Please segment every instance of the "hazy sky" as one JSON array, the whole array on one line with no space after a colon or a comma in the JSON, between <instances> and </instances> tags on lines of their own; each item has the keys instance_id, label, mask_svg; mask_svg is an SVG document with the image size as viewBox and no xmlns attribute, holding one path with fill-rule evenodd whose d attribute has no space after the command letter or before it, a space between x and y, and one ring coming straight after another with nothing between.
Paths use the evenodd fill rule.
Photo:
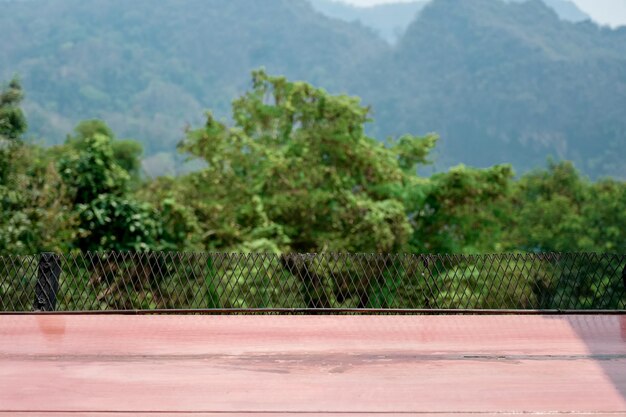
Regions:
<instances>
[{"instance_id":1,"label":"hazy sky","mask_svg":"<svg viewBox=\"0 0 626 417\"><path fill-rule=\"evenodd\" d=\"M602 24L617 25L626 25L626 0L570 0L578 5L578 7L592 17L593 19ZM369 5L401 1L411 1L409 0L343 0L346 2L358 5ZM473 1L471 0L462 0L465 1Z\"/></svg>"}]
</instances>

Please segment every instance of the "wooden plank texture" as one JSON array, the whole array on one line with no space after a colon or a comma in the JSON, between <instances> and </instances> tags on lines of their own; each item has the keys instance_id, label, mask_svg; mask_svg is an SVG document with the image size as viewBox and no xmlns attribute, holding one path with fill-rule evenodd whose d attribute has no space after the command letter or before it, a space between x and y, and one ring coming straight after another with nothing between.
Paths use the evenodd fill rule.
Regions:
<instances>
[{"instance_id":1,"label":"wooden plank texture","mask_svg":"<svg viewBox=\"0 0 626 417\"><path fill-rule=\"evenodd\" d=\"M24 316L0 316L0 415L143 416L266 416L271 414L320 416L415 415L449 417L527 415L626 416L626 316L197 316L167 316L30 315Z\"/></svg>"}]
</instances>

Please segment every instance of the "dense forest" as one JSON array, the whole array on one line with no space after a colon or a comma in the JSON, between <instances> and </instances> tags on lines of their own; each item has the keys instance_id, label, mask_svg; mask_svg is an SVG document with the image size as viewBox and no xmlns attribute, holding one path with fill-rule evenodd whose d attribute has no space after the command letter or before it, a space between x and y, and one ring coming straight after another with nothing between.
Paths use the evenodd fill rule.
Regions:
<instances>
[{"instance_id":1,"label":"dense forest","mask_svg":"<svg viewBox=\"0 0 626 417\"><path fill-rule=\"evenodd\" d=\"M149 179L141 174L141 143L120 138L101 120L80 121L62 144L46 148L26 141L27 121L21 108L23 93L19 80L10 81L0 92L0 258L3 272L0 288L1 309L30 305L29 284L35 274L31 257L4 257L52 251L67 254L59 304L61 309L90 308L342 307L505 308L623 308L625 294L619 277L620 257L595 256L554 258L550 260L512 256L484 260L482 265L471 258L446 258L434 266L408 258L387 255L376 258L290 258L288 253L454 253L582 251L620 253L626 246L626 182L610 179L590 182L569 162L551 162L546 169L532 171L516 179L509 164L480 169L460 165L430 177L418 176L418 168L428 165L439 137L405 135L382 142L367 135L364 127L371 114L356 96L334 95L305 82L294 82L255 70L250 89L232 102L231 122L225 124L209 112L203 125L190 127L178 147L182 155L203 162L198 170L182 175ZM141 253L140 257L107 255L108 251ZM208 252L233 253L225 257L201 255ZM268 255L244 258L236 253ZM88 253L88 258L73 258L80 253Z\"/></svg>"},{"instance_id":2,"label":"dense forest","mask_svg":"<svg viewBox=\"0 0 626 417\"><path fill-rule=\"evenodd\" d=\"M478 169L460 165L429 177L418 176L418 168L429 164L439 137L406 135L383 141L368 136L364 127L371 113L356 97L333 95L310 84L267 75L263 70L252 74L252 88L233 101L229 124L208 113L203 125L190 127L178 147L182 155L202 162L202 168L181 176L150 179L141 175L141 143L119 139L103 121L87 120L79 123L60 146L44 147L27 142L27 121L21 108L23 92L17 79L7 84L0 97L0 252L18 254L52 250L60 252L106 250L202 250L256 252L354 252L471 253L502 251L588 251L617 252L626 248L626 183L610 179L592 182L578 172L570 162L551 162L546 169L535 170L516 179L510 164Z\"/></svg>"},{"instance_id":3,"label":"dense forest","mask_svg":"<svg viewBox=\"0 0 626 417\"><path fill-rule=\"evenodd\" d=\"M365 124L365 133L382 141L409 133L423 135L436 131L441 137L431 156L433 163L428 171L442 173L460 163L481 168L508 162L520 174L545 165L549 155L555 161L572 160L580 171L595 180L606 176L625 179L626 170L620 156L626 153L626 118L622 117L626 102L626 28L605 29L585 19L566 1L434 0L400 12L392 7L377 10L373 24L371 14L350 20L349 9L343 20L324 15L305 0L237 0L162 0L156 8L153 1L91 0L1 0L3 39L0 49L0 79L8 80L18 73L28 94L23 106L30 122L29 139L39 143L60 145L81 119L104 119L120 138L135 138L143 145L142 170L151 175L180 172L182 158L174 151L187 126L201 124L203 111L211 108L217 120L232 123L229 101L245 92L250 71L263 66L271 74L283 74L292 80L305 80L332 93L360 96L372 110L373 122Z\"/></svg>"}]
</instances>

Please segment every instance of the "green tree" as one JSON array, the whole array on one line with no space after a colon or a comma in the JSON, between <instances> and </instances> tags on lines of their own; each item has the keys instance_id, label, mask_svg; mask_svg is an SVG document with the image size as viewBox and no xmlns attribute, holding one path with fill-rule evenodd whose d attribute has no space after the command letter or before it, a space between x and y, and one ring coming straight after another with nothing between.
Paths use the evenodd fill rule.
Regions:
<instances>
[{"instance_id":1,"label":"green tree","mask_svg":"<svg viewBox=\"0 0 626 417\"><path fill-rule=\"evenodd\" d=\"M345 96L333 96L304 82L292 82L257 71L253 73L253 89L233 103L234 127L229 127L208 115L206 125L201 129L190 131L180 149L205 160L208 167L184 179L205 207L197 207L199 218L213 230L206 242L207 247L233 248L247 241L269 239L280 249L301 252L344 251L390 252L403 249L411 231L402 201L394 196L388 184L402 183L407 176L406 169L416 164L434 142L433 138L403 137L396 148L387 147L364 134L364 125L368 120L368 109L360 105L358 99Z\"/></svg>"},{"instance_id":2,"label":"green tree","mask_svg":"<svg viewBox=\"0 0 626 417\"><path fill-rule=\"evenodd\" d=\"M24 142L22 138L28 125L20 106L23 96L19 81L15 79L0 91L0 253L22 254L51 250L62 250L67 247L65 243L73 238L71 228L73 218L68 207L70 203L62 182L54 166L47 158L44 150Z\"/></svg>"},{"instance_id":3,"label":"green tree","mask_svg":"<svg viewBox=\"0 0 626 417\"><path fill-rule=\"evenodd\" d=\"M597 250L594 240L589 234L586 225L586 220L583 213L585 207L590 201L590 183L582 177L570 162L564 163L550 163L548 170L538 170L523 176L516 185L513 197L512 209L515 214L510 218L514 225L510 230L511 241L509 245L514 248L527 251L536 252L556 251L561 252L590 251Z\"/></svg>"},{"instance_id":4,"label":"green tree","mask_svg":"<svg viewBox=\"0 0 626 417\"><path fill-rule=\"evenodd\" d=\"M331 95L304 82L293 82L258 71L253 73L252 90L233 102L233 126L229 127L208 114L205 127L189 132L180 149L206 161L207 167L182 179L185 199L193 205L196 217L205 230L203 244L208 248L249 251L284 252L397 252L405 249L411 230L402 199L398 195L398 189L415 178L416 163L423 161L428 150L434 145L436 138L405 136L391 146L387 146L365 135L363 126L368 120L369 109L361 106L357 98ZM336 300L328 293L340 292L342 286L358 287L354 282L347 284L340 279L341 273L315 272L312 265L295 261L284 265L302 280L305 293L317 295L307 303L311 306L329 306ZM367 304L367 295L357 294L361 304Z\"/></svg>"},{"instance_id":5,"label":"green tree","mask_svg":"<svg viewBox=\"0 0 626 417\"><path fill-rule=\"evenodd\" d=\"M129 194L130 174L118 163L120 159L116 158L114 141L111 130L99 121L89 121L80 124L75 131L76 135L70 136L64 149L65 153L59 160L59 169L65 182L71 191L76 214L79 220L78 238L75 245L82 250L132 250L139 251L159 248L160 223L154 209L148 204L135 199Z\"/></svg>"},{"instance_id":6,"label":"green tree","mask_svg":"<svg viewBox=\"0 0 626 417\"><path fill-rule=\"evenodd\" d=\"M605 179L590 185L590 196L589 203L583 208L582 213L586 220L586 231L594 242L594 251L618 253L626 250L626 182L609 179Z\"/></svg>"},{"instance_id":7,"label":"green tree","mask_svg":"<svg viewBox=\"0 0 626 417\"><path fill-rule=\"evenodd\" d=\"M19 79L14 78L8 85L0 91L0 140L18 141L25 132L27 128L27 122L20 105L23 98L22 88Z\"/></svg>"},{"instance_id":8,"label":"green tree","mask_svg":"<svg viewBox=\"0 0 626 417\"><path fill-rule=\"evenodd\" d=\"M137 192L137 198L142 201L148 202L157 210L162 227L161 238L161 245L163 249L181 251L200 251L205 248L201 243L206 236L193 209L197 206L196 199L190 200L185 187L186 183L179 178L165 177L160 177L148 183Z\"/></svg>"},{"instance_id":9,"label":"green tree","mask_svg":"<svg viewBox=\"0 0 626 417\"><path fill-rule=\"evenodd\" d=\"M417 196L407 205L414 229L411 241L412 251L423 253L475 253L499 251L503 249L500 243L503 227L509 213L507 207L512 182L513 172L510 166L504 165L482 170L461 166L453 168L448 172L434 175L426 182L416 187L413 191Z\"/></svg>"},{"instance_id":10,"label":"green tree","mask_svg":"<svg viewBox=\"0 0 626 417\"><path fill-rule=\"evenodd\" d=\"M74 194L74 203L79 204L88 203L94 200L101 194L123 195L128 190L129 175L115 162L113 151L112 138L99 133L97 133L84 139L79 147L68 149L67 153L60 159L59 166L65 181L71 188Z\"/></svg>"},{"instance_id":11,"label":"green tree","mask_svg":"<svg viewBox=\"0 0 626 417\"><path fill-rule=\"evenodd\" d=\"M570 162L549 163L548 169L535 171L522 177L515 185L507 234L503 240L508 247L531 252L604 252L621 253L626 247L626 183L613 180L604 180L594 183L582 176ZM585 308L593 306L604 308L619 308L619 301L623 302L623 283L617 271L624 266L613 264L616 259L599 255L584 258L572 257L556 263L552 272L535 271L537 278L535 287L546 308L551 308L554 303L570 302L569 308ZM545 280L544 275L551 276L552 280Z\"/></svg>"},{"instance_id":12,"label":"green tree","mask_svg":"<svg viewBox=\"0 0 626 417\"><path fill-rule=\"evenodd\" d=\"M93 119L80 122L75 128L73 135L68 135L65 144L77 150L81 150L89 146L87 139L100 135L110 138L113 156L114 161L129 174L133 182L137 184L140 178L141 170L141 157L143 152L143 148L141 144L135 140L129 139L122 140L116 139L114 132L102 120Z\"/></svg>"},{"instance_id":13,"label":"green tree","mask_svg":"<svg viewBox=\"0 0 626 417\"><path fill-rule=\"evenodd\" d=\"M21 135L26 132L27 123L21 107L23 96L21 85L18 79L14 78L8 85L0 89L0 183L6 183L11 173L10 171L15 165L13 161L13 155L21 144Z\"/></svg>"}]
</instances>

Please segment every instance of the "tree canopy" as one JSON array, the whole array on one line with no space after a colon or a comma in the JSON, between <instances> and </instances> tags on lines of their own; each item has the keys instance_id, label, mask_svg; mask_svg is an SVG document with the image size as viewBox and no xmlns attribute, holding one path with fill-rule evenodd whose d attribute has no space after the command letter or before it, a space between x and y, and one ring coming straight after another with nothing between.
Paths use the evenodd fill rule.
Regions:
<instances>
[{"instance_id":1,"label":"tree canopy","mask_svg":"<svg viewBox=\"0 0 626 417\"><path fill-rule=\"evenodd\" d=\"M179 146L181 153L201 162L201 169L175 177L146 178L140 171L141 146L135 141L117 139L112 129L100 119L80 122L62 145L44 149L23 140L27 125L21 107L22 90L16 80L7 85L0 98L4 143L0 150L1 163L2 211L0 222L0 251L31 252L47 248L62 250L209 250L255 252L361 252L472 253L502 251L617 251L626 247L626 189L623 181L607 179L592 183L569 162L551 162L548 167L516 178L509 164L480 169L462 165L428 177L418 175L419 168L428 165L439 138L435 135L419 136L406 135L381 141L369 136L366 127L372 112L355 97L336 95L302 81L293 81L258 70L252 74L251 89L233 101L230 122L207 112L204 126L188 129Z\"/></svg>"},{"instance_id":2,"label":"tree canopy","mask_svg":"<svg viewBox=\"0 0 626 417\"><path fill-rule=\"evenodd\" d=\"M45 149L24 139L26 123L21 116L19 83L12 83L3 94L0 109L4 126L13 126L0 148L0 254L30 254L46 251L70 252L99 251L203 251L276 254L279 265L240 260L231 265L189 265L184 268L203 268L210 279L220 267L220 279L253 297L263 291L263 306L289 302L282 286L292 286L305 295L301 307L357 306L362 308L388 306L395 302L428 307L454 304L454 293L431 290L424 280L415 280L415 274L428 273L440 288L451 288L450 277L455 277L456 290L472 297L477 308L502 304L483 291L495 280L516 284L506 289L515 307L540 304L549 307L562 298L564 289L553 278L573 273L569 263L559 273L523 258L509 257L510 269L477 275L468 261L452 261L439 265L402 263L392 268L385 256L377 257L365 272L348 262L323 271L311 261L290 257L288 253L413 253L472 254L490 252L561 252L580 251L621 252L626 246L626 182L608 179L593 182L578 172L571 162L552 162L546 168L516 177L510 164L481 169L461 165L430 176L419 175L420 169L429 163L439 137L406 135L381 141L369 136L365 127L372 113L355 97L332 94L308 83L270 75L262 70L253 72L250 89L232 102L231 120L220 120L209 112L203 125L188 129L178 148L183 155L200 162L198 170L174 177L148 178L139 171L140 144L129 139L119 140L105 122L91 119L78 124L63 144ZM173 285L178 273L165 265L168 257L150 258L148 270L126 272L113 264L90 269L90 285L103 285L99 303L118 286L132 285L135 302L164 307L175 301L162 298L152 284ZM606 280L609 268L601 258L590 258L599 274L579 278L575 294L568 294L575 306L586 306L601 300L605 308L614 306L597 291L620 294L621 283ZM208 285L201 305L245 306L249 299L218 293ZM401 288L409 292L388 295L383 288Z\"/></svg>"}]
</instances>

